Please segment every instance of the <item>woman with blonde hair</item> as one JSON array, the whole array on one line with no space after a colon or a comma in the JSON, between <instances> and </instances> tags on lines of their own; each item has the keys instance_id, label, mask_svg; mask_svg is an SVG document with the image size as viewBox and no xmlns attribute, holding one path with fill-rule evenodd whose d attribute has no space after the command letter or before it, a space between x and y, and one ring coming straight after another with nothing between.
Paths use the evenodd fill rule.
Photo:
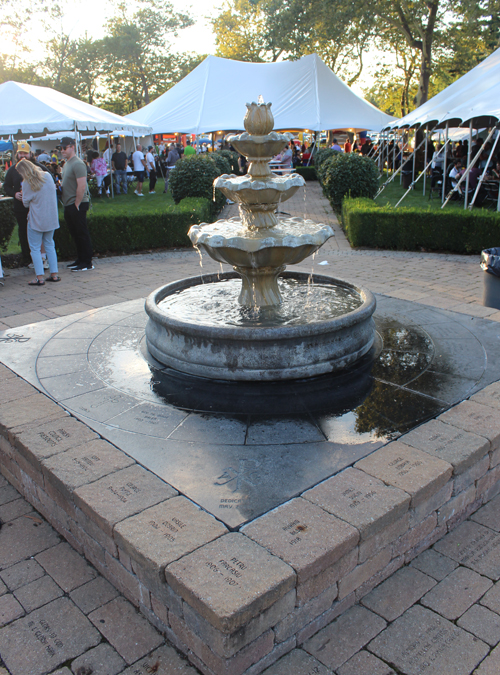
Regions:
<instances>
[{"instance_id":1,"label":"woman with blonde hair","mask_svg":"<svg viewBox=\"0 0 500 675\"><path fill-rule=\"evenodd\" d=\"M53 237L54 231L59 228L56 188L50 173L44 171L23 158L15 167L23 179L22 188L22 199L24 206L29 208L28 219L28 239L31 255L35 270L36 278L28 284L34 286L41 286L45 285L44 271L41 253L41 245L44 245L50 268L50 276L46 281L59 282L57 258Z\"/></svg>"}]
</instances>

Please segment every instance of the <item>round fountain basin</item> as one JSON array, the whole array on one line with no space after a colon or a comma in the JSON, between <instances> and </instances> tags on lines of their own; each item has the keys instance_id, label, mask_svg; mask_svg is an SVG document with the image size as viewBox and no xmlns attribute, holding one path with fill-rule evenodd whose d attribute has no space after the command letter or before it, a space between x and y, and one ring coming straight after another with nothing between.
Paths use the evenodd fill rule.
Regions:
<instances>
[{"instance_id":1,"label":"round fountain basin","mask_svg":"<svg viewBox=\"0 0 500 675\"><path fill-rule=\"evenodd\" d=\"M209 321L205 324L196 306L191 306L192 312L182 313L165 307L171 295L182 304L184 300L183 293L194 287L222 284L228 280L240 279L235 272L184 279L159 288L147 298L145 308L149 318L146 330L147 346L153 357L165 365L181 372L216 380L264 381L300 379L343 370L362 358L372 348L375 332L372 316L377 306L373 295L368 291L332 277L295 272L284 272L280 277L286 281L293 281L307 290L308 285L338 289L343 298L347 298L347 311L336 316L324 310L319 319L303 321L284 321L278 317L275 322L269 312L252 321L252 316L240 322L224 317L215 322ZM214 314L224 314L224 306L219 309ZM252 312L252 308L242 308L240 312ZM278 314L286 310L279 308Z\"/></svg>"}]
</instances>

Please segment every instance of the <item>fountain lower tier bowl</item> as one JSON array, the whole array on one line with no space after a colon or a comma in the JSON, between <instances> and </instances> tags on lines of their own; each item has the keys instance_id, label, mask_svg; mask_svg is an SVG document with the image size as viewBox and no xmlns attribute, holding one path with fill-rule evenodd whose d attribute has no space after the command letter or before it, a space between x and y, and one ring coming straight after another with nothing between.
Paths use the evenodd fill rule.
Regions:
<instances>
[{"instance_id":1,"label":"fountain lower tier bowl","mask_svg":"<svg viewBox=\"0 0 500 675\"><path fill-rule=\"evenodd\" d=\"M237 319L225 316L225 306L234 307L234 300L228 296L226 304L223 296L239 277L235 272L192 277L160 287L147 298L145 308L149 318L146 328L147 347L152 356L161 363L178 371L210 379L245 381L266 381L301 379L346 369L370 351L374 341L375 329L372 317L376 304L374 296L368 291L332 277L295 272L284 272L280 282L291 287L288 300L279 308L236 308ZM325 308L330 300L324 301L324 295L333 295L332 305L337 293L348 300L346 312L331 316ZM305 308L317 306L319 318L303 322L304 311L294 309L294 295L301 297ZM287 318L286 302L290 302L290 312L297 320ZM195 300L207 296L206 302Z\"/></svg>"}]
</instances>

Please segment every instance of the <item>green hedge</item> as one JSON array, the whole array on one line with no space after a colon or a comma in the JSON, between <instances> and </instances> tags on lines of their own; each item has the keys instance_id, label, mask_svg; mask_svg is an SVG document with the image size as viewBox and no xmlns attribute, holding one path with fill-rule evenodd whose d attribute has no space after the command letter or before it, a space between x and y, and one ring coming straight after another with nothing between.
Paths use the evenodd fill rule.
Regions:
<instances>
[{"instance_id":1,"label":"green hedge","mask_svg":"<svg viewBox=\"0 0 500 675\"><path fill-rule=\"evenodd\" d=\"M447 251L461 253L480 253L482 249L500 246L500 215L494 212L461 210L452 209L440 211L419 209L411 207L378 206L373 200L364 198L352 199L345 198L342 207L342 223L349 241L353 247L367 247L400 250L424 250Z\"/></svg>"},{"instance_id":2,"label":"green hedge","mask_svg":"<svg viewBox=\"0 0 500 675\"><path fill-rule=\"evenodd\" d=\"M95 254L125 253L156 248L188 247L192 245L187 233L192 224L212 221L210 202L203 198L186 198L177 205L162 207L155 210L139 214L120 209L101 212L94 210L88 216L88 225ZM63 259L74 257L76 253L73 240L61 215L60 222L60 229L56 230L54 235L58 256Z\"/></svg>"},{"instance_id":3,"label":"green hedge","mask_svg":"<svg viewBox=\"0 0 500 675\"><path fill-rule=\"evenodd\" d=\"M13 200L10 199L0 202L0 250L5 250L8 245L14 229L16 225L16 220L14 215Z\"/></svg>"},{"instance_id":4,"label":"green hedge","mask_svg":"<svg viewBox=\"0 0 500 675\"><path fill-rule=\"evenodd\" d=\"M316 168L313 166L306 167L302 166L298 166L294 168L297 173L302 176L307 181L319 180L318 179Z\"/></svg>"}]
</instances>

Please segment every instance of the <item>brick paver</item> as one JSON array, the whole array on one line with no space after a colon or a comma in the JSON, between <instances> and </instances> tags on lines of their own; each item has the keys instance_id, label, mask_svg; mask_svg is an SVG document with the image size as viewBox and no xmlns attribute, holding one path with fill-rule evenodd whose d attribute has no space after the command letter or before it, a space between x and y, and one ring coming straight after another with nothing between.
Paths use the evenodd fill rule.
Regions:
<instances>
[{"instance_id":1,"label":"brick paver","mask_svg":"<svg viewBox=\"0 0 500 675\"><path fill-rule=\"evenodd\" d=\"M283 657L265 671L269 675L312 673L330 675L390 675L395 669L406 674L425 671L426 675L497 675L500 670L500 555L500 498L496 498L377 588L353 609L346 596L344 613L317 626L318 633L304 644L284 643ZM74 675L77 671L109 675L155 672L159 675L193 675L200 672L172 647L167 640L45 522L43 518L0 477L0 623L0 675ZM308 184L305 199L302 191L287 203L287 212L330 224L336 234L312 260L297 268L349 279L378 293L500 321L500 311L481 306L483 280L477 256L361 250L352 251L317 184ZM0 329L15 334L17 326L143 297L162 284L201 272L218 272L219 265L204 257L201 269L197 254L189 249L96 260L96 269L87 275L73 275L61 264L62 284L35 289L26 285L33 273L26 269L8 270L5 286L0 288ZM31 452L30 461L57 465L57 454L77 455L73 448L90 443L97 436L80 423L64 415L20 381L7 385L11 372L0 366L2 413L0 422L10 429L23 424L29 429L17 435L20 452ZM440 486L450 444L465 443L459 464L452 466L456 475L485 450L484 437L496 444L499 434L498 417L484 407L479 394L473 402L440 417L436 425L443 436L443 449L433 477L417 476L414 483L403 485L413 497L413 506ZM91 487L82 489L81 506L100 512L103 528L115 524L116 518ZM395 492L402 487L400 482L374 468L374 482L387 481ZM29 430L30 423L46 418L46 432L42 437ZM427 439L415 431L409 444L426 452ZM154 503L164 500L183 500L170 493L147 497ZM118 520L134 522L133 507ZM405 597L401 579L413 585ZM347 583L355 561L346 567ZM56 361L64 371L64 357L58 357ZM460 616L454 625L445 616ZM234 205L224 215L235 215ZM132 471L113 466L112 471ZM99 478L105 486L110 480Z\"/></svg>"}]
</instances>

